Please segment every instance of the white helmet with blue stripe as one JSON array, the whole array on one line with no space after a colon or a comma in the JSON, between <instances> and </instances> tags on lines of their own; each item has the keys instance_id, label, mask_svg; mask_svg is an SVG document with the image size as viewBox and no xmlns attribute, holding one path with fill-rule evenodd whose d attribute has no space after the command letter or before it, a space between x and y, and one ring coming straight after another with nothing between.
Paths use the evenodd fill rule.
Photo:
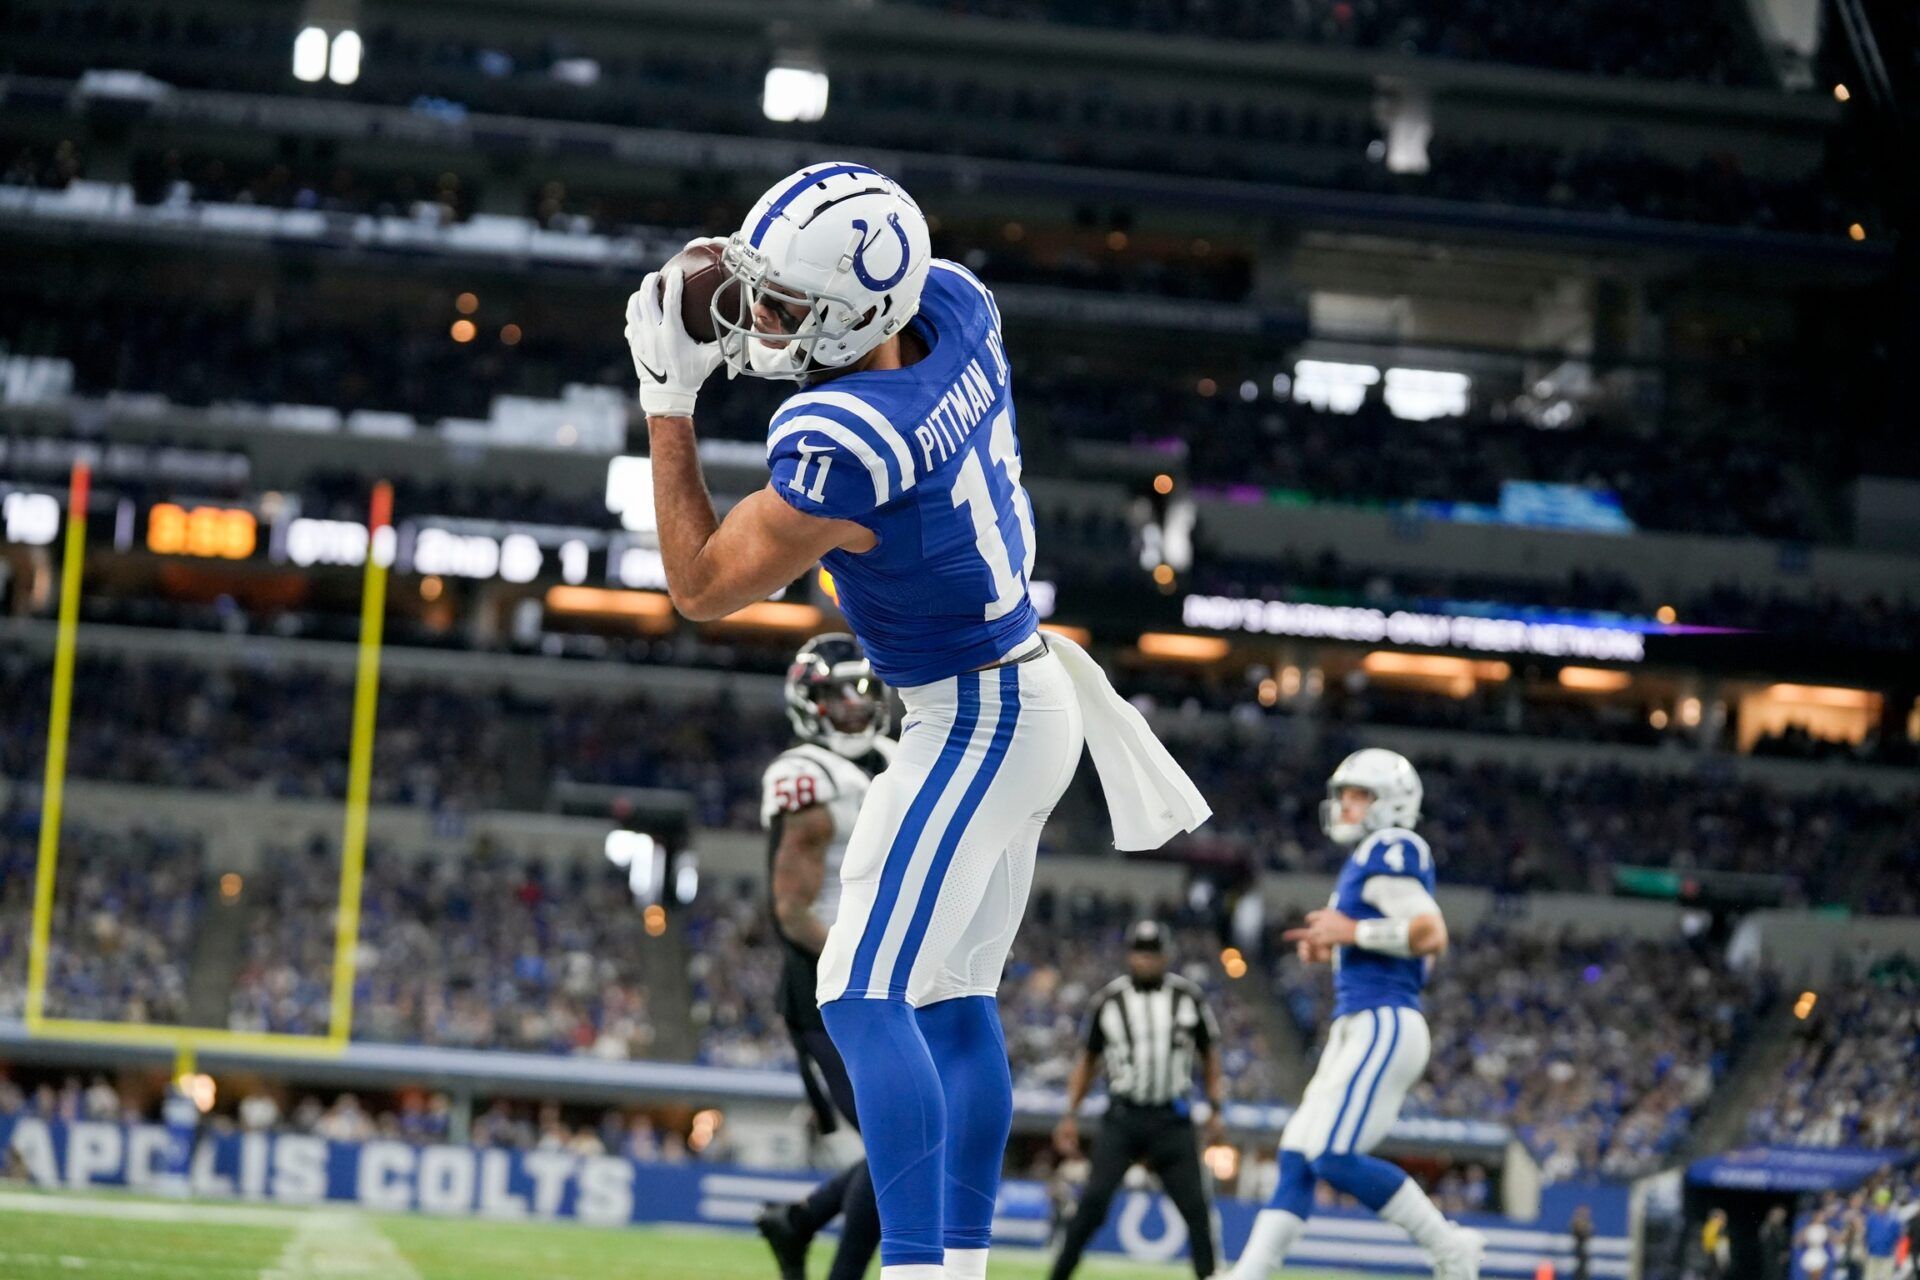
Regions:
<instances>
[{"instance_id":1,"label":"white helmet with blue stripe","mask_svg":"<svg viewBox=\"0 0 1920 1280\"><path fill-rule=\"evenodd\" d=\"M717 289L712 306L715 329L729 373L801 381L814 371L850 366L906 326L918 310L931 258L929 230L917 205L897 183L871 167L846 161L812 165L775 184L754 206L723 250L722 266L742 287ZM754 307L762 303L779 329L756 329Z\"/></svg>"},{"instance_id":2,"label":"white helmet with blue stripe","mask_svg":"<svg viewBox=\"0 0 1920 1280\"><path fill-rule=\"evenodd\" d=\"M1380 748L1367 748L1352 753L1339 764L1327 782L1327 799L1321 804L1321 828L1338 844L1353 845L1374 831L1390 828L1412 829L1419 820L1424 788L1415 767L1400 753ZM1346 788L1357 788L1372 795L1358 822L1345 822L1339 793Z\"/></svg>"}]
</instances>

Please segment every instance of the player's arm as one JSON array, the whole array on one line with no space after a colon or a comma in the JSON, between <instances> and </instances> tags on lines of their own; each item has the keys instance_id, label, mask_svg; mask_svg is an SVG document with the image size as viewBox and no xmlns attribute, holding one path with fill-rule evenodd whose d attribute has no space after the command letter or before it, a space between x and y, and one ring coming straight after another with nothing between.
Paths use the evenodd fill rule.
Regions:
<instances>
[{"instance_id":1,"label":"player's arm","mask_svg":"<svg viewBox=\"0 0 1920 1280\"><path fill-rule=\"evenodd\" d=\"M661 554L670 595L677 610L693 622L721 618L766 597L807 571L826 553L840 547L858 551L870 550L876 540L870 531L855 522L804 514L774 494L770 486L753 493L734 507L723 521L717 518L700 465L691 417L648 417L655 492L655 508Z\"/></svg>"},{"instance_id":2,"label":"player's arm","mask_svg":"<svg viewBox=\"0 0 1920 1280\"><path fill-rule=\"evenodd\" d=\"M1193 998L1199 1015L1194 1031L1196 1045L1202 1052L1202 1074L1204 1091L1210 1110L1204 1131L1206 1142L1211 1146L1226 1140L1223 1110L1225 1102L1225 1080L1218 1022L1210 1006L1204 999L1197 995Z\"/></svg>"},{"instance_id":3,"label":"player's arm","mask_svg":"<svg viewBox=\"0 0 1920 1280\"><path fill-rule=\"evenodd\" d=\"M835 834L832 817L826 805L814 804L782 815L779 841L773 858L772 879L773 910L783 936L816 956L822 951L828 931L812 911L824 884L827 852Z\"/></svg>"},{"instance_id":4,"label":"player's arm","mask_svg":"<svg viewBox=\"0 0 1920 1280\"><path fill-rule=\"evenodd\" d=\"M1203 1069L1204 1090L1210 1107L1210 1112L1205 1128L1205 1138L1210 1146L1223 1142L1226 1136L1224 1119L1225 1081L1221 1049L1217 1042L1206 1047Z\"/></svg>"},{"instance_id":5,"label":"player's arm","mask_svg":"<svg viewBox=\"0 0 1920 1280\"><path fill-rule=\"evenodd\" d=\"M1285 940L1305 943L1314 949L1353 946L1403 958L1437 956L1444 953L1450 943L1446 923L1437 903L1418 880L1408 876L1372 875L1362 887L1362 899L1382 912L1382 918L1358 921L1331 907L1309 913L1306 926L1283 934Z\"/></svg>"},{"instance_id":6,"label":"player's arm","mask_svg":"<svg viewBox=\"0 0 1920 1280\"><path fill-rule=\"evenodd\" d=\"M1095 1052L1089 1048L1083 1048L1070 1071L1067 1086L1065 1113L1056 1126L1053 1136L1056 1148L1063 1154L1075 1154L1079 1151L1078 1112L1083 1104L1093 1078L1095 1067Z\"/></svg>"},{"instance_id":7,"label":"player's arm","mask_svg":"<svg viewBox=\"0 0 1920 1280\"><path fill-rule=\"evenodd\" d=\"M1078 1114L1093 1080L1098 1055L1103 1051L1106 1043L1101 1018L1106 1002L1104 995L1095 1002L1088 1016L1081 1050L1071 1069L1067 1083L1065 1113L1056 1126L1053 1136L1056 1149L1064 1156L1079 1152Z\"/></svg>"},{"instance_id":8,"label":"player's arm","mask_svg":"<svg viewBox=\"0 0 1920 1280\"><path fill-rule=\"evenodd\" d=\"M696 622L719 618L763 598L800 575L828 551L841 546L864 551L875 545L872 533L854 522L802 512L763 489L737 505L722 522L716 515L699 461L692 420L698 389L722 361L718 342L696 342L686 331L680 314L685 275L678 267L648 275L627 303L626 336L634 359L651 446L660 548L672 602L683 615Z\"/></svg>"}]
</instances>

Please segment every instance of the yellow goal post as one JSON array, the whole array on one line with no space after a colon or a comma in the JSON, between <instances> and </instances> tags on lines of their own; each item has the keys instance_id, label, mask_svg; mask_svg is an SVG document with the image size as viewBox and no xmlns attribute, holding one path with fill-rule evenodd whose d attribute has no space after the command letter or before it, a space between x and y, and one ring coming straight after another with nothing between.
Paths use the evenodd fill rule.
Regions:
<instances>
[{"instance_id":1,"label":"yellow goal post","mask_svg":"<svg viewBox=\"0 0 1920 1280\"><path fill-rule=\"evenodd\" d=\"M396 543L392 522L392 487L384 480L374 485L370 504L360 631L358 645L328 1032L324 1035L236 1031L224 1028L50 1017L46 1013L52 921L62 821L74 667L91 476L87 462L76 462L71 475L62 563L41 817L35 873L24 1021L30 1036L173 1050L176 1075L193 1071L196 1051L222 1049L312 1057L339 1054L350 1040L387 581Z\"/></svg>"}]
</instances>

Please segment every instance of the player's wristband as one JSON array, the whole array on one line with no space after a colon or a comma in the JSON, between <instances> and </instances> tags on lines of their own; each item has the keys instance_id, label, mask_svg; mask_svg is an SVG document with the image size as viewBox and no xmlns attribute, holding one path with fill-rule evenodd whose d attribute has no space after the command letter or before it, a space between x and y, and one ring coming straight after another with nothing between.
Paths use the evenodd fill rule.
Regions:
<instances>
[{"instance_id":1,"label":"player's wristband","mask_svg":"<svg viewBox=\"0 0 1920 1280\"><path fill-rule=\"evenodd\" d=\"M1381 918L1357 921L1355 928L1355 945L1367 950L1402 958L1411 958L1410 921L1404 919Z\"/></svg>"},{"instance_id":2,"label":"player's wristband","mask_svg":"<svg viewBox=\"0 0 1920 1280\"><path fill-rule=\"evenodd\" d=\"M692 418L698 392L663 386L651 386L643 384L639 393L639 401L644 415L649 418L658 417L669 417Z\"/></svg>"}]
</instances>

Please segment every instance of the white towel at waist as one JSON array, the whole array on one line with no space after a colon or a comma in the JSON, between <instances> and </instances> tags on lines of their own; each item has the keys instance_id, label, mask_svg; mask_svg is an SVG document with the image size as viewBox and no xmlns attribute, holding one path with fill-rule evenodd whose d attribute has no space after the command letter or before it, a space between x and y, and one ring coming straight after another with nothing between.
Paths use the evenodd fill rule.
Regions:
<instances>
[{"instance_id":1,"label":"white towel at waist","mask_svg":"<svg viewBox=\"0 0 1920 1280\"><path fill-rule=\"evenodd\" d=\"M1069 675L1082 710L1087 748L1092 755L1107 802L1116 848L1132 851L1157 848L1179 832L1194 830L1211 816L1211 807L1151 729L1141 712L1116 693L1102 667L1077 644L1051 632L1046 639Z\"/></svg>"}]
</instances>

